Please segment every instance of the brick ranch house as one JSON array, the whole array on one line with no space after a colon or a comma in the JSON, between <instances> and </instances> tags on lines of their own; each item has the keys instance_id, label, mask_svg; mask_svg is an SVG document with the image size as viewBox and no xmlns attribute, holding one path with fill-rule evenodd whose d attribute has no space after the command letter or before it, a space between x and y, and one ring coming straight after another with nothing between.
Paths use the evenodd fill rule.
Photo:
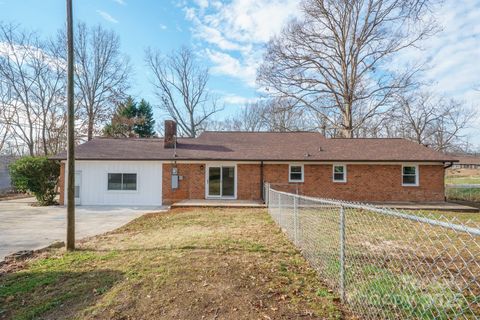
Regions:
<instances>
[{"instance_id":1,"label":"brick ranch house","mask_svg":"<svg viewBox=\"0 0 480 320\"><path fill-rule=\"evenodd\" d=\"M448 156L404 139L330 139L314 132L205 132L196 138L176 138L176 122L165 121L165 138L134 139L97 138L78 146L76 150L76 203L82 205L164 205L187 199L219 199L262 200L262 183L267 182L279 188L295 188L299 193L314 196L360 201L444 201L444 170L456 160ZM53 158L61 161L60 191L60 202L64 205L65 193L65 155L61 154Z\"/></svg>"}]
</instances>

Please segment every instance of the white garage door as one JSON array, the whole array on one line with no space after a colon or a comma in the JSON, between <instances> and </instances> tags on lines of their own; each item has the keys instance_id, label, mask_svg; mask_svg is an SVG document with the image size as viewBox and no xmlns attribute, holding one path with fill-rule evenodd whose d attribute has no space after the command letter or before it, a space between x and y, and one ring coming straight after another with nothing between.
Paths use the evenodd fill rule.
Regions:
<instances>
[{"instance_id":1,"label":"white garage door","mask_svg":"<svg viewBox=\"0 0 480 320\"><path fill-rule=\"evenodd\" d=\"M80 176L78 190L78 196L77 203L84 205L109 205L132 206L158 206L162 205L162 163L158 161L76 161L76 173Z\"/></svg>"}]
</instances>

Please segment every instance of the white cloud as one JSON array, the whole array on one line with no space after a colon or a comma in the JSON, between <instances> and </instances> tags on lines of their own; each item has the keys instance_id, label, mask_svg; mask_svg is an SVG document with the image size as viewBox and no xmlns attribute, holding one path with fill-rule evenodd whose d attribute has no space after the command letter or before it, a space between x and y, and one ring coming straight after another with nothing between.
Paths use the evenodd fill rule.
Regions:
<instances>
[{"instance_id":1,"label":"white cloud","mask_svg":"<svg viewBox=\"0 0 480 320\"><path fill-rule=\"evenodd\" d=\"M258 100L258 98L251 98L245 97L238 95L233 94L223 93L222 98L223 102L228 105L241 105L241 106L245 105L249 103L252 103Z\"/></svg>"},{"instance_id":2,"label":"white cloud","mask_svg":"<svg viewBox=\"0 0 480 320\"><path fill-rule=\"evenodd\" d=\"M120 5L125 6L127 4L125 0L112 0L115 2Z\"/></svg>"},{"instance_id":3,"label":"white cloud","mask_svg":"<svg viewBox=\"0 0 480 320\"><path fill-rule=\"evenodd\" d=\"M403 52L392 65L403 65L408 63L426 61L426 69L423 75L428 83L432 85L432 89L440 94L461 99L473 97L474 86L480 84L480 64L478 60L480 56L480 14L480 3L475 0L465 0L460 4L453 0L448 0L440 7L436 13L437 18L442 30L432 37L422 43L422 50L412 48Z\"/></svg>"},{"instance_id":4,"label":"white cloud","mask_svg":"<svg viewBox=\"0 0 480 320\"><path fill-rule=\"evenodd\" d=\"M160 24L160 29L162 30L166 30L168 27L166 25L162 24Z\"/></svg>"},{"instance_id":5,"label":"white cloud","mask_svg":"<svg viewBox=\"0 0 480 320\"><path fill-rule=\"evenodd\" d=\"M213 64L212 72L242 79L248 86L255 87L256 70L262 59L263 46L270 38L281 30L288 20L299 13L298 0L236 0L226 3L216 0L195 0L195 6L184 6L185 17L193 24L193 35L211 47L205 53Z\"/></svg>"},{"instance_id":6,"label":"white cloud","mask_svg":"<svg viewBox=\"0 0 480 320\"><path fill-rule=\"evenodd\" d=\"M105 20L112 23L118 23L119 21L113 17L108 13L104 11L100 10L95 11Z\"/></svg>"},{"instance_id":7,"label":"white cloud","mask_svg":"<svg viewBox=\"0 0 480 320\"><path fill-rule=\"evenodd\" d=\"M424 73L424 80L431 85L430 90L444 96L458 99L466 102L467 106L476 108L478 111L477 118L473 120L475 128L472 135L473 142L480 146L480 92L475 89L480 87L480 22L480 3L476 0L465 0L460 3L453 0L447 0L436 13L437 18L442 30L422 44L423 50L409 50L403 53L399 58L402 62L415 61L427 61L427 68Z\"/></svg>"},{"instance_id":8,"label":"white cloud","mask_svg":"<svg viewBox=\"0 0 480 320\"><path fill-rule=\"evenodd\" d=\"M243 80L247 85L251 86L255 86L255 79L256 75L257 61L251 59L247 57L242 60L238 59L227 53L215 50L207 49L205 51L206 55L213 64L211 71L213 74L217 74L231 76Z\"/></svg>"}]
</instances>

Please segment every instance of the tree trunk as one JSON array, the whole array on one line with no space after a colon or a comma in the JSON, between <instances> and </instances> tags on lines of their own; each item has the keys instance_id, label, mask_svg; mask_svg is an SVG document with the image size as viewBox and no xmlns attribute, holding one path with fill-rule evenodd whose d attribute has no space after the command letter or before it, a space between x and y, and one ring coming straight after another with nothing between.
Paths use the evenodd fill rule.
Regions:
<instances>
[{"instance_id":1,"label":"tree trunk","mask_svg":"<svg viewBox=\"0 0 480 320\"><path fill-rule=\"evenodd\" d=\"M88 141L92 140L93 138L93 133L94 121L93 116L90 116L89 114L88 120L87 137Z\"/></svg>"},{"instance_id":2,"label":"tree trunk","mask_svg":"<svg viewBox=\"0 0 480 320\"><path fill-rule=\"evenodd\" d=\"M342 134L343 138L353 138L353 128L352 119L351 108L351 104L347 103L346 103L345 107L345 111L343 115L343 123Z\"/></svg>"}]
</instances>

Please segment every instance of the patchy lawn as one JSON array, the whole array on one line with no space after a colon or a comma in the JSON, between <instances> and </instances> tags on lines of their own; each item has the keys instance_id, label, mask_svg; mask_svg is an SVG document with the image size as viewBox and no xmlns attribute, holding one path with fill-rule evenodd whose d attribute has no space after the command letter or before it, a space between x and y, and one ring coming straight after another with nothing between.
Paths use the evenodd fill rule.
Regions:
<instances>
[{"instance_id":1,"label":"patchy lawn","mask_svg":"<svg viewBox=\"0 0 480 320\"><path fill-rule=\"evenodd\" d=\"M72 319L311 319L337 319L342 317L337 301L319 280L315 273L274 224L264 209L176 209L167 213L151 214L138 219L116 231L84 241L76 252L66 253L62 250L51 251L27 262L16 270L0 275L0 319Z\"/></svg>"}]
</instances>

